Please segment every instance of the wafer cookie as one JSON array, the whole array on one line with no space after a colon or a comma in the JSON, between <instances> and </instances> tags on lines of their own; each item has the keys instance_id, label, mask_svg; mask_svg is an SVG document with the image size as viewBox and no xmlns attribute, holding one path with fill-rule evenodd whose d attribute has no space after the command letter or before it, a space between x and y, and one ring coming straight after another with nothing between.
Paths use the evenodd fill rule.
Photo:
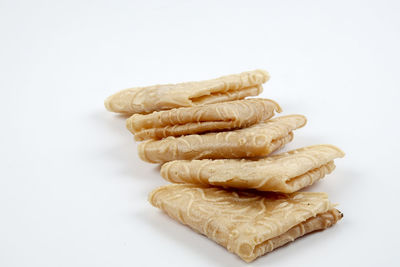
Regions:
<instances>
[{"instance_id":1,"label":"wafer cookie","mask_svg":"<svg viewBox=\"0 0 400 267\"><path fill-rule=\"evenodd\" d=\"M147 114L156 111L165 110L182 107L187 107L242 99L248 96L254 96L259 95L262 91L262 84L266 82L269 78L269 74L263 70L254 70L237 74L229 75L210 80L172 84L166 84L143 87L137 87L123 90L108 97L105 101L105 106L109 111L121 113L132 114L138 113L143 114Z\"/></svg>"},{"instance_id":2,"label":"wafer cookie","mask_svg":"<svg viewBox=\"0 0 400 267\"><path fill-rule=\"evenodd\" d=\"M287 193L292 193L312 184L331 172L335 169L334 158L344 157L344 153L338 148L332 145L316 145L298 149L272 156L255 160L247 160L243 159L239 160L231 159L211 160L207 159L199 160L178 160L169 162L164 164L161 169L161 176L168 181L175 183L204 184L209 185L247 189L256 189L262 191L271 191Z\"/></svg>"},{"instance_id":3,"label":"wafer cookie","mask_svg":"<svg viewBox=\"0 0 400 267\"><path fill-rule=\"evenodd\" d=\"M135 140L139 141L147 139L161 139L170 136L178 136L192 134L243 128L266 120L274 116L275 111L280 112L281 110L278 104L272 100L264 99L247 99L186 108L182 108L156 112L147 115L137 114L132 115L127 121L126 126L135 136Z\"/></svg>"},{"instance_id":4,"label":"wafer cookie","mask_svg":"<svg viewBox=\"0 0 400 267\"><path fill-rule=\"evenodd\" d=\"M251 262L258 257L310 232L327 228L336 223L343 215L333 207L325 193L304 192L300 193L285 194L258 192L229 191L217 188L210 188L192 185L167 185L154 190L148 197L152 205L161 209L174 219L188 226L218 243L237 255L247 262Z\"/></svg>"}]
</instances>

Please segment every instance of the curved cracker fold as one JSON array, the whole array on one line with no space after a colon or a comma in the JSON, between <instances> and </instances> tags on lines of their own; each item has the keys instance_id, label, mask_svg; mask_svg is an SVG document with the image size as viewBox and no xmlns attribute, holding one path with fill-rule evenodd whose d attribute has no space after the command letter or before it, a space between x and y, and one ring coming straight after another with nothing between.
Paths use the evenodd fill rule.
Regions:
<instances>
[{"instance_id":1,"label":"curved cracker fold","mask_svg":"<svg viewBox=\"0 0 400 267\"><path fill-rule=\"evenodd\" d=\"M178 137L170 137L160 140L151 140L140 143L138 147L139 157L143 160L152 163L162 163L174 160L209 159L253 157L264 156L280 148L293 139L293 130L303 127L306 123L306 118L301 115L291 115L287 116L282 116L268 121L264 123L260 123L247 128L231 131L198 135L190 135Z\"/></svg>"},{"instance_id":2,"label":"curved cracker fold","mask_svg":"<svg viewBox=\"0 0 400 267\"><path fill-rule=\"evenodd\" d=\"M194 106L242 99L248 96L254 96L258 95L262 92L262 88L261 84L269 80L269 74L263 70L254 70L237 74L229 75L210 80L172 84L166 84L143 87L137 87L123 90L108 97L105 101L105 106L107 110L114 112L130 114L140 113L145 114L155 111L165 110L182 107L190 107Z\"/></svg>"},{"instance_id":3,"label":"curved cracker fold","mask_svg":"<svg viewBox=\"0 0 400 267\"><path fill-rule=\"evenodd\" d=\"M146 115L138 114L134 114L128 119L126 124L128 129L135 135L135 140L156 139L160 139L170 136L177 136L215 131L227 130L247 127L270 118L275 115L275 111L280 112L281 110L278 104L272 100L264 99L248 99L242 100L184 108L155 112Z\"/></svg>"},{"instance_id":4,"label":"curved cracker fold","mask_svg":"<svg viewBox=\"0 0 400 267\"><path fill-rule=\"evenodd\" d=\"M229 191L217 188L210 188L186 184L184 185L167 185L154 190L148 197L152 205L161 209L174 219L188 226L218 243L237 255L247 262L251 262L258 257L275 249L307 233L328 228L337 222L343 215L333 207L325 193L306 192L287 194L238 191Z\"/></svg>"},{"instance_id":5,"label":"curved cracker fold","mask_svg":"<svg viewBox=\"0 0 400 267\"><path fill-rule=\"evenodd\" d=\"M332 145L315 145L256 160L237 160L233 159L213 160L206 159L200 160L182 160L172 161L164 164L161 169L161 176L168 181L175 183L179 183L202 184L236 188L255 189L262 191L270 191L288 193L292 193L312 184L334 170L335 166L333 162L335 158L343 157L344 153L338 148Z\"/></svg>"}]
</instances>

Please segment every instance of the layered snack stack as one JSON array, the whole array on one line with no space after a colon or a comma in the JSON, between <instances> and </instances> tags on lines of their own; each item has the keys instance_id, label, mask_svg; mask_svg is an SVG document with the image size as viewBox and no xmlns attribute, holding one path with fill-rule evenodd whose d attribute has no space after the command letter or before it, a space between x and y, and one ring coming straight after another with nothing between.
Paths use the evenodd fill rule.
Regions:
<instances>
[{"instance_id":1,"label":"layered snack stack","mask_svg":"<svg viewBox=\"0 0 400 267\"><path fill-rule=\"evenodd\" d=\"M273 100L258 98L245 98L259 95L262 91L262 86L269 78L268 72L256 70L205 81L132 88L121 91L106 99L105 105L108 110L131 115L126 124L128 129L134 134L135 140L140 141L138 148L139 157L146 162L163 164L161 168L161 177L174 184L161 187L150 193L149 200L152 205L161 209L173 218L215 241L248 262L308 233L330 227L342 218L342 214L332 204L325 193L301 192L297 191L314 183L335 169L334 159L343 157L344 153L338 148L332 145L315 145L273 155L269 155L293 140L293 131L304 126L307 119L301 115L291 115L274 117L276 112L281 112L281 107Z\"/></svg>"}]
</instances>

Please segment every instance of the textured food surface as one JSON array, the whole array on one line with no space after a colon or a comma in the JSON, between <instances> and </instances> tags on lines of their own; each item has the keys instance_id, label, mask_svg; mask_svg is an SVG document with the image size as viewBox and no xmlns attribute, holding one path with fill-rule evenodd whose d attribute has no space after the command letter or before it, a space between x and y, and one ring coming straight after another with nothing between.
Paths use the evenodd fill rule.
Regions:
<instances>
[{"instance_id":1,"label":"textured food surface","mask_svg":"<svg viewBox=\"0 0 400 267\"><path fill-rule=\"evenodd\" d=\"M332 205L325 193L304 192L288 194L224 190L217 188L194 185L182 184L180 185L167 185L154 190L148 197L152 205L163 210L171 217L201 233L225 247L230 251L235 253L248 262L308 232L328 227L336 222L340 218L340 214L332 209Z\"/></svg>"},{"instance_id":2,"label":"textured food surface","mask_svg":"<svg viewBox=\"0 0 400 267\"><path fill-rule=\"evenodd\" d=\"M169 136L177 136L215 131L243 128L266 120L274 116L275 111L280 112L280 107L276 102L266 99L248 99L186 108L182 108L156 112L147 115L135 114L128 119L126 124L128 129L134 134L136 140L153 139L160 139Z\"/></svg>"},{"instance_id":3,"label":"textured food surface","mask_svg":"<svg viewBox=\"0 0 400 267\"><path fill-rule=\"evenodd\" d=\"M248 96L256 96L262 92L262 88L261 84L266 82L269 78L269 74L265 71L261 70L255 70L253 71L245 72L238 74L229 75L210 80L195 82L188 82L184 83L155 85L146 87L137 87L123 90L112 95L105 100L105 107L110 111L122 113L132 114L136 113L145 114L155 111L165 110L174 108L185 107L242 99Z\"/></svg>"},{"instance_id":4,"label":"textured food surface","mask_svg":"<svg viewBox=\"0 0 400 267\"><path fill-rule=\"evenodd\" d=\"M338 148L332 145L315 145L256 160L238 160L232 159L212 160L208 159L198 160L178 160L169 162L164 164L161 169L161 175L168 181L175 183L207 184L228 187L255 189L263 191L271 191L289 193L297 191L312 184L334 170L335 166L333 160L339 157L343 157L344 153Z\"/></svg>"},{"instance_id":5,"label":"textured food surface","mask_svg":"<svg viewBox=\"0 0 400 267\"><path fill-rule=\"evenodd\" d=\"M255 157L267 155L289 142L293 139L293 130L303 127L306 123L306 118L301 115L290 115L274 118L264 123L260 123L247 128L237 130L215 133L209 133L200 135L196 134L178 137L170 137L160 140L150 140L140 143L138 147L138 152L141 159L148 162L155 163L162 163L174 160L209 159L228 158Z\"/></svg>"},{"instance_id":6,"label":"textured food surface","mask_svg":"<svg viewBox=\"0 0 400 267\"><path fill-rule=\"evenodd\" d=\"M296 239L302 236L312 232L325 229L333 225L344 216L342 213L336 209L331 209L326 212L318 214L314 217L312 217L288 230L288 231L281 235L273 238L260 244L255 247L253 254L251 258L244 258L244 260L249 262L253 260L257 257L261 256L277 248L295 240Z\"/></svg>"}]
</instances>

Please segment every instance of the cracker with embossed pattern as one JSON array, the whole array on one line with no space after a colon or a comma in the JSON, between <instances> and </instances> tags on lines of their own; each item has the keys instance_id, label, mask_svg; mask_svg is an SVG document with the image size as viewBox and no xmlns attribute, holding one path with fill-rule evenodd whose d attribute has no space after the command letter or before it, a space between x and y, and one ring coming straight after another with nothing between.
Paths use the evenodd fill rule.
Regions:
<instances>
[{"instance_id":1,"label":"cracker with embossed pattern","mask_svg":"<svg viewBox=\"0 0 400 267\"><path fill-rule=\"evenodd\" d=\"M199 135L190 135L179 137L170 137L160 140L150 140L140 143L138 147L138 152L141 159L151 163L162 163L174 160L211 159L253 157L265 156L280 148L293 139L293 130L303 127L306 123L306 118L301 115L289 115L275 118L264 123L260 123L244 129L215 133L210 133Z\"/></svg>"},{"instance_id":2,"label":"cracker with embossed pattern","mask_svg":"<svg viewBox=\"0 0 400 267\"><path fill-rule=\"evenodd\" d=\"M156 112L147 115L137 114L132 115L127 121L126 126L135 136L135 140L156 139L161 139L170 136L178 136L192 134L243 128L247 127L266 120L274 116L275 111L280 112L281 110L278 104L272 100L264 99L248 99L186 108L181 108Z\"/></svg>"},{"instance_id":3,"label":"cracker with embossed pattern","mask_svg":"<svg viewBox=\"0 0 400 267\"><path fill-rule=\"evenodd\" d=\"M225 76L211 80L173 84L167 84L144 87L137 87L123 90L112 95L105 100L105 107L110 111L121 113L132 114L138 113L145 114L155 111L165 110L182 107L188 107L235 100L242 99L246 97L259 95L262 91L262 83L264 83L269 79L269 75L266 71L260 70L246 72Z\"/></svg>"},{"instance_id":4,"label":"cracker with embossed pattern","mask_svg":"<svg viewBox=\"0 0 400 267\"><path fill-rule=\"evenodd\" d=\"M283 245L311 232L324 229L333 225L342 218L342 214L332 206L325 193L306 192L289 194L275 193L236 191L227 190L184 184L186 185L167 185L154 190L148 197L152 205L161 209L174 219L188 226L218 243L239 256L246 262L250 262L263 255Z\"/></svg>"},{"instance_id":5,"label":"cracker with embossed pattern","mask_svg":"<svg viewBox=\"0 0 400 267\"><path fill-rule=\"evenodd\" d=\"M178 160L169 162L164 164L161 169L161 176L167 180L174 183L183 183L200 184L247 189L256 189L262 191L271 191L287 193L292 193L312 184L331 172L335 169L334 158L344 157L344 153L338 148L332 145L315 145L256 160L237 160L233 159L211 160L207 159L190 161L186 160Z\"/></svg>"}]
</instances>

